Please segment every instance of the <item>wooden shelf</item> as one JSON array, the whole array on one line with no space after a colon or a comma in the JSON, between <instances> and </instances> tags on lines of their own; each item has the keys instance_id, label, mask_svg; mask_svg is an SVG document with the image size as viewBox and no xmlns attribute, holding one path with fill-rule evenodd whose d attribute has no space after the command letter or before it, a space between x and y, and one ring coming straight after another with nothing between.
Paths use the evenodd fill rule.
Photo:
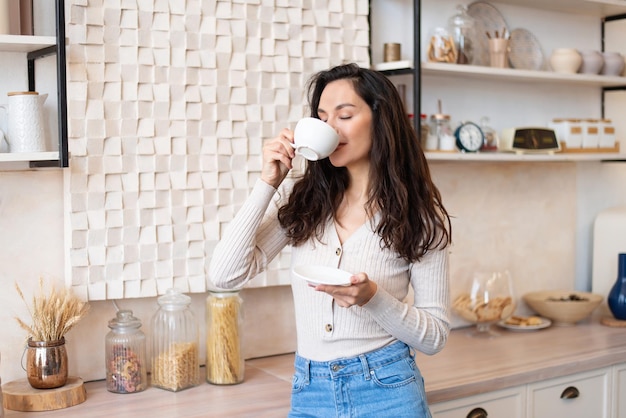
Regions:
<instances>
[{"instance_id":1,"label":"wooden shelf","mask_svg":"<svg viewBox=\"0 0 626 418\"><path fill-rule=\"evenodd\" d=\"M13 35L4 35L0 35L0 52L15 52L26 53L56 45L56 38L52 36L35 36Z\"/></svg>"}]
</instances>

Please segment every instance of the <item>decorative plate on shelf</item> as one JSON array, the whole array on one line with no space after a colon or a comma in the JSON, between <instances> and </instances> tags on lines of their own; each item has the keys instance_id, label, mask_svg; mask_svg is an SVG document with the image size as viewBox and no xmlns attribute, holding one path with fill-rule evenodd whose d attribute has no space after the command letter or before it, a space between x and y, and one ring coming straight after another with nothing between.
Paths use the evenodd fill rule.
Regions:
<instances>
[{"instance_id":1,"label":"decorative plate on shelf","mask_svg":"<svg viewBox=\"0 0 626 418\"><path fill-rule=\"evenodd\" d=\"M521 324L510 323L504 320L498 322L498 325L503 328L513 331L534 331L547 328L551 326L552 322L550 319L544 318L540 318L541 322L534 324L525 324L521 323Z\"/></svg>"},{"instance_id":2,"label":"decorative plate on shelf","mask_svg":"<svg viewBox=\"0 0 626 418\"><path fill-rule=\"evenodd\" d=\"M492 37L496 37L496 31L499 37L503 37L506 35L502 32L509 32L508 27L504 18L497 8L490 3L481 1L477 1L468 5L467 12L471 17L475 19L475 38L476 36L475 49L472 64L477 65L490 66L489 47L487 32Z\"/></svg>"},{"instance_id":3,"label":"decorative plate on shelf","mask_svg":"<svg viewBox=\"0 0 626 418\"><path fill-rule=\"evenodd\" d=\"M536 70L540 70L544 69L545 60L541 46L533 34L527 30L522 28L518 28L511 31L509 46L510 47L509 58L512 68L519 69Z\"/></svg>"}]
</instances>

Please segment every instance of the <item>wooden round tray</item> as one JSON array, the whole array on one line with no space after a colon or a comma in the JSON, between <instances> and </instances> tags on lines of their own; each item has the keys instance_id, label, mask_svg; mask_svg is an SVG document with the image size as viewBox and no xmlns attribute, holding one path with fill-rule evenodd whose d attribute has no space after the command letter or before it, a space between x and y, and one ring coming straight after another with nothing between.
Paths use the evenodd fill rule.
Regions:
<instances>
[{"instance_id":1,"label":"wooden round tray","mask_svg":"<svg viewBox=\"0 0 626 418\"><path fill-rule=\"evenodd\" d=\"M3 399L3 405L6 409L25 412L32 411L45 411L61 409L73 406L81 403L86 400L86 391L82 379L69 376L66 384L62 387L51 389L36 389L31 387L27 379L23 379L12 381L2 385Z\"/></svg>"},{"instance_id":2,"label":"wooden round tray","mask_svg":"<svg viewBox=\"0 0 626 418\"><path fill-rule=\"evenodd\" d=\"M624 320L620 320L613 317L605 316L601 318L601 324L606 326L613 327L626 327L626 321Z\"/></svg>"}]
</instances>

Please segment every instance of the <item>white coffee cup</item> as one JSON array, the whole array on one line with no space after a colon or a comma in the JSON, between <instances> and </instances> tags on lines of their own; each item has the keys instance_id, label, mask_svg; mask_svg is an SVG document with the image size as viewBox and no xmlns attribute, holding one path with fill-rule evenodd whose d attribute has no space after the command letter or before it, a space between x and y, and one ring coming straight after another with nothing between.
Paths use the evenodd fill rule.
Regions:
<instances>
[{"instance_id":1,"label":"white coffee cup","mask_svg":"<svg viewBox=\"0 0 626 418\"><path fill-rule=\"evenodd\" d=\"M294 144L292 144L298 154L311 161L316 161L328 157L336 148L339 142L339 136L335 130L327 123L319 119L311 117L306 117L297 122L294 132Z\"/></svg>"}]
</instances>

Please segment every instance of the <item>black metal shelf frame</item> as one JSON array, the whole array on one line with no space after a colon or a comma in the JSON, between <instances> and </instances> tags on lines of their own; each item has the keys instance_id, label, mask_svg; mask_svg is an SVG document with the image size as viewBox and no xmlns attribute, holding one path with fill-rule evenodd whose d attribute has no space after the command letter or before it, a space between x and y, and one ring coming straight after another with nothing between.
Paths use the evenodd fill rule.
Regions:
<instances>
[{"instance_id":1,"label":"black metal shelf frame","mask_svg":"<svg viewBox=\"0 0 626 418\"><path fill-rule=\"evenodd\" d=\"M51 46L30 52L27 55L28 87L29 91L36 91L35 82L35 60L52 55L56 55L58 120L58 144L59 156L58 160L44 161L30 161L30 168L49 167L69 167L69 161L68 138L67 115L66 58L65 35L65 0L56 0L55 14L56 16L56 45Z\"/></svg>"},{"instance_id":2,"label":"black metal shelf frame","mask_svg":"<svg viewBox=\"0 0 626 418\"><path fill-rule=\"evenodd\" d=\"M413 74L413 89L412 93L413 101L414 126L419 136L420 132L421 98L421 68L420 64L421 60L421 44L419 40L421 9L421 0L413 0L413 17L414 21L413 28L413 46L414 64L412 69L405 68L394 70L385 70L380 72L388 76L409 74ZM371 18L372 18L371 3L368 16L370 23L370 39L369 45L370 62L372 55Z\"/></svg>"},{"instance_id":3,"label":"black metal shelf frame","mask_svg":"<svg viewBox=\"0 0 626 418\"><path fill-rule=\"evenodd\" d=\"M614 21L626 19L626 14L618 14L620 15L607 16L602 19L601 34L601 50L605 52L605 23ZM602 87L601 106L601 115L603 119L605 116L605 103L606 93L611 91L622 90L626 90L626 86L614 86L610 87Z\"/></svg>"}]
</instances>

